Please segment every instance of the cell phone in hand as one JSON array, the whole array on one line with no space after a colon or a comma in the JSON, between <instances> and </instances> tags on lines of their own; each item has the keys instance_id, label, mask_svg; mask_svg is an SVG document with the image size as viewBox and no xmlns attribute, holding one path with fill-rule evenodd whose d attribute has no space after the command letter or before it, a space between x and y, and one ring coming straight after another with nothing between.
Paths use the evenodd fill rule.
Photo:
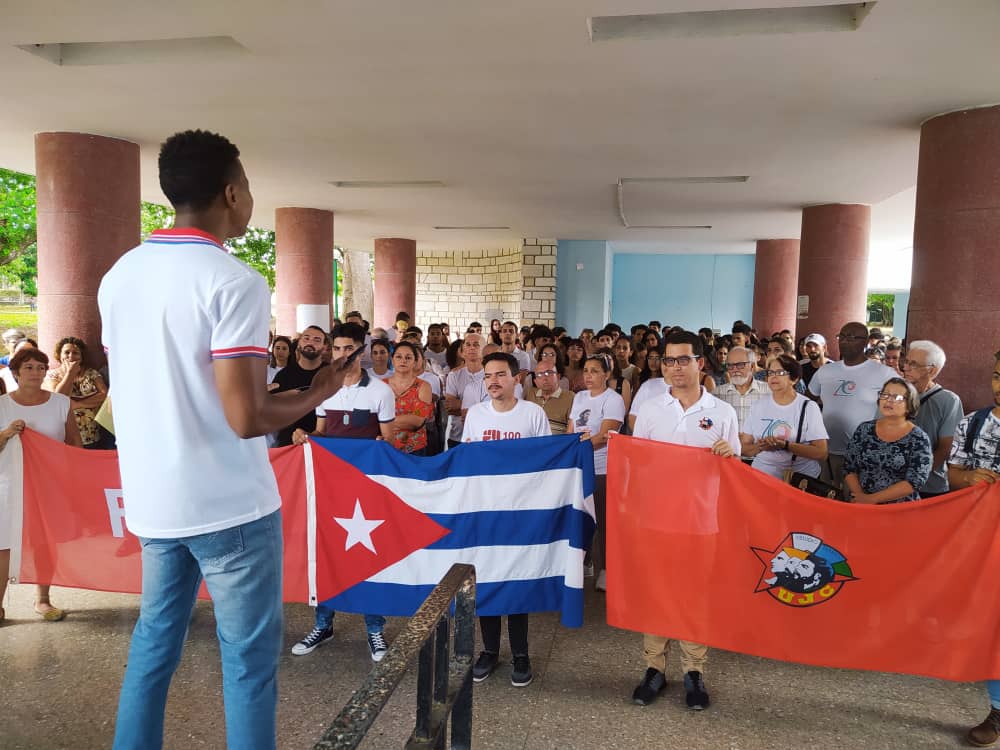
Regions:
<instances>
[{"instance_id":1,"label":"cell phone in hand","mask_svg":"<svg viewBox=\"0 0 1000 750\"><path fill-rule=\"evenodd\" d=\"M343 368L347 368L361 355L365 348L364 345L357 347L350 355L348 355L343 363Z\"/></svg>"}]
</instances>

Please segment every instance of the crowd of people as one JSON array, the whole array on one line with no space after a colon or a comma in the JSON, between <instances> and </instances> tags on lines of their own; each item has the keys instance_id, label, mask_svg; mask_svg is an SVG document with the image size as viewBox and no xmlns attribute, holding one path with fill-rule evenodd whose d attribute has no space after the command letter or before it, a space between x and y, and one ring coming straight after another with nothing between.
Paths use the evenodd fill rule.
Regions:
<instances>
[{"instance_id":1,"label":"crowd of people","mask_svg":"<svg viewBox=\"0 0 1000 750\"><path fill-rule=\"evenodd\" d=\"M265 282L222 251L221 240L244 233L253 204L237 148L222 136L190 130L170 138L159 153L160 185L177 211L177 229L159 231L120 260L104 279L99 297L110 373L77 337L62 338L50 358L19 330L4 333L8 356L0 359L0 458L11 439L27 427L75 447L119 449L127 523L143 544L143 597L120 700L115 747L157 747L162 743L163 708L199 583L203 577L215 602L224 675L228 740L233 747L267 747L273 742L278 644L281 639L281 504L261 439L277 447L302 443L314 436L383 440L411 456L434 455L470 442L573 433L593 445L597 530L584 567L598 591L604 590L607 449L610 433L703 448L817 493L866 504L910 502L1000 478L1000 352L992 364L993 404L967 414L958 396L936 382L947 362L943 348L931 341L899 342L860 322L847 322L836 335L841 359L830 360L824 333L761 332L738 320L728 333L665 326L659 322L579 331L495 319L454 332L443 320L418 327L407 310L399 313L392 329L374 328L355 310L333 325L268 337L268 292ZM647 706L664 690L670 639L648 633L642 638L646 669L631 698ZM679 641L686 706L697 711L711 704L704 677L709 648L694 641ZM527 613L507 615L514 687L532 683ZM476 683L488 679L499 666L501 617L482 617L483 649L472 669ZM290 649L304 657L332 637L333 610L318 606L313 629ZM1000 680L988 682L992 712L968 737L984 745L1000 737ZM0 487L0 602L8 579L10 508ZM371 658L378 662L387 651L382 614L363 616ZM157 447L144 438L150 390L171 404L159 421ZM192 433L212 452L187 451L178 462L164 461L160 445L181 451ZM51 603L47 586L38 586L34 609L48 621L65 614ZM110 400L115 405L114 436L101 425ZM140 336L163 320L170 319L170 335ZM184 352L189 341L205 346L205 362ZM152 273L159 279L156 290L137 282Z\"/></svg>"}]
</instances>

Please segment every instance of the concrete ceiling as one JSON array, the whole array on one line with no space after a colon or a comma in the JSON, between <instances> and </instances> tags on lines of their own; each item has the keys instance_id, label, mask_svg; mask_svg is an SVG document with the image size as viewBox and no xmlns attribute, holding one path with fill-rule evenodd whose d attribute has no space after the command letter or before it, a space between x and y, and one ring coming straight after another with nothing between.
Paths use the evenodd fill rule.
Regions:
<instances>
[{"instance_id":1,"label":"concrete ceiling","mask_svg":"<svg viewBox=\"0 0 1000 750\"><path fill-rule=\"evenodd\" d=\"M873 248L897 249L910 244L920 122L931 115L1000 100L1000 2L993 0L879 0L859 31L736 37L590 42L587 23L589 16L816 4L793 0L556 0L491 3L449 0L338 2L178 2L58 1L6 4L0 29L0 165L33 172L33 133L50 130L73 130L123 137L142 145L143 198L163 203L156 181L155 158L159 141L176 130L200 126L224 133L241 148L256 200L255 224L272 226L274 207L294 205L333 209L337 243L370 250L374 236L412 237L422 249L508 247L524 236L612 240L616 249L747 252L756 238L798 236L802 204L855 202L875 205ZM15 45L187 38L231 35L247 53L221 60L56 66ZM615 203L618 178L749 175L746 184L626 187L630 224L712 224L712 230L624 229ZM441 180L446 187L413 189L348 189L331 186L335 180ZM510 226L506 231L435 231L435 225Z\"/></svg>"}]
</instances>

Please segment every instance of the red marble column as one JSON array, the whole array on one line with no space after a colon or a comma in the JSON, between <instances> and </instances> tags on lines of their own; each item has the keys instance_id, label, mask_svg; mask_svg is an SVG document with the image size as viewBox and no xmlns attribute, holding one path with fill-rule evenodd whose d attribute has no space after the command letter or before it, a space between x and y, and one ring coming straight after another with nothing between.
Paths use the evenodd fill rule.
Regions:
<instances>
[{"instance_id":1,"label":"red marble column","mask_svg":"<svg viewBox=\"0 0 1000 750\"><path fill-rule=\"evenodd\" d=\"M825 336L831 357L840 358L836 335L845 323L853 321L866 322L867 292L867 268L870 230L870 206L855 204L827 204L803 208L798 277L798 296L808 296L808 313L796 321L798 338L815 331Z\"/></svg>"},{"instance_id":2,"label":"red marble column","mask_svg":"<svg viewBox=\"0 0 1000 750\"><path fill-rule=\"evenodd\" d=\"M380 238L375 240L374 317L373 327L383 327L388 330L394 323L396 314L404 310L414 317L416 302L416 240L396 238Z\"/></svg>"},{"instance_id":3,"label":"red marble column","mask_svg":"<svg viewBox=\"0 0 1000 750\"><path fill-rule=\"evenodd\" d=\"M1000 105L945 114L926 121L921 129L917 183L911 292L906 334L907 340L930 339L944 347L948 361L938 380L961 397L966 411L993 404L990 382L995 353L1000 347L1000 154Z\"/></svg>"},{"instance_id":4,"label":"red marble column","mask_svg":"<svg viewBox=\"0 0 1000 750\"><path fill-rule=\"evenodd\" d=\"M800 243L798 239L770 239L757 241L756 246L752 324L763 337L777 331L788 329L795 332L796 320Z\"/></svg>"},{"instance_id":5,"label":"red marble column","mask_svg":"<svg viewBox=\"0 0 1000 750\"><path fill-rule=\"evenodd\" d=\"M140 243L140 151L137 144L118 139L82 133L50 132L35 134L35 155L37 195L38 289L38 337L40 347L51 356L58 340L65 336L77 336L88 344L95 363L100 357L100 318L97 303L97 293L101 279L120 256Z\"/></svg>"},{"instance_id":6,"label":"red marble column","mask_svg":"<svg viewBox=\"0 0 1000 750\"><path fill-rule=\"evenodd\" d=\"M310 208L284 207L275 210L276 259L275 278L276 306L276 334L293 336L297 333L296 308L302 304L325 305L330 309L326 327L328 331L332 322L334 219L333 211Z\"/></svg>"}]
</instances>

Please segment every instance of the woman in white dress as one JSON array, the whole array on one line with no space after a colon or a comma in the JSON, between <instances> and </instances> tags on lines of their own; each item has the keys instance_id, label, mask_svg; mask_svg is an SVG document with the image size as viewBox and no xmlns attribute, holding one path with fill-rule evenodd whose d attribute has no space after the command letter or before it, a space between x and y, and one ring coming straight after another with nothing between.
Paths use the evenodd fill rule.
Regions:
<instances>
[{"instance_id":1,"label":"woman in white dress","mask_svg":"<svg viewBox=\"0 0 1000 750\"><path fill-rule=\"evenodd\" d=\"M14 354L9 366L19 385L17 392L0 395L0 456L1 474L11 476L10 468L7 464L12 454L6 448L10 439L28 428L72 446L81 447L81 441L69 397L42 389L48 370L49 359L41 350L25 347ZM10 551L13 542L11 524L12 516L8 486L0 486L0 601L3 600L9 575ZM64 617L64 612L50 604L49 585L38 585L34 610L47 621L58 621ZM0 606L0 623L5 618L4 610Z\"/></svg>"}]
</instances>

